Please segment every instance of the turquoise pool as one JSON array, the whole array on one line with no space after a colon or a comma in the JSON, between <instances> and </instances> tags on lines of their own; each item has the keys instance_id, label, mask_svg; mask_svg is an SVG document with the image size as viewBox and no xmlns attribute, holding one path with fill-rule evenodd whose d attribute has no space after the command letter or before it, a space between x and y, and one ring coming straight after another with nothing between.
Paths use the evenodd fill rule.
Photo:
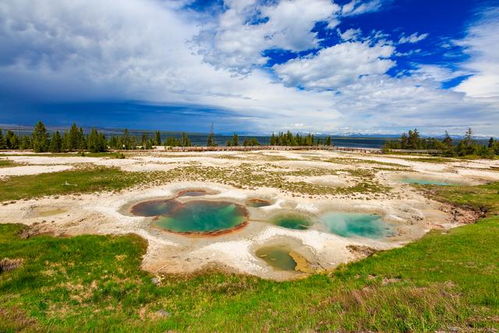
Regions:
<instances>
[{"instance_id":1,"label":"turquoise pool","mask_svg":"<svg viewBox=\"0 0 499 333\"><path fill-rule=\"evenodd\" d=\"M372 214L348 213L339 213L335 212L325 214L320 218L321 222L329 232L345 237L356 237L354 236L376 239L382 238L393 234L392 228L388 224L384 222L380 216Z\"/></svg>"}]
</instances>

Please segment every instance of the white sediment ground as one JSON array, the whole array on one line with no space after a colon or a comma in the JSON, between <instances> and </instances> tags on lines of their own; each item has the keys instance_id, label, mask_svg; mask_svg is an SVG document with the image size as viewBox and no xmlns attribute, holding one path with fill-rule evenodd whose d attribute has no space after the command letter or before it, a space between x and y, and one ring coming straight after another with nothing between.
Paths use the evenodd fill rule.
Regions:
<instances>
[{"instance_id":1,"label":"white sediment ground","mask_svg":"<svg viewBox=\"0 0 499 333\"><path fill-rule=\"evenodd\" d=\"M314 168L327 168L338 170L365 168L373 171L377 181L392 188L386 193L372 196L363 194L339 195L308 195L287 192L278 188L264 187L242 189L212 182L182 181L159 186L142 185L124 191L54 196L3 203L0 207L0 223L20 223L32 226L35 231L64 235L98 234L105 235L135 234L148 241L147 251L143 258L143 268L154 273L191 273L207 267L216 266L231 271L279 280L296 278L302 275L296 272L277 271L255 255L255 251L260 247L275 243L285 243L302 256L317 270L330 270L341 264L366 257L372 250L384 250L402 246L421 237L429 230L451 228L473 220L473 214L449 206L429 199L412 186L399 181L405 177L418 177L431 180L445 180L463 184L477 184L499 180L499 162L484 160L464 162L434 163L415 161L395 156L343 153L323 151L305 152L289 152L267 151L247 153L233 152L175 154L171 153L144 153L121 159L98 157L20 155L10 154L4 157L24 165L0 168L0 178L67 170L83 164L116 167L132 172L166 171L174 168L191 165L226 167L236 168L242 163L273 169L299 170ZM128 210L134 203L150 199L173 198L180 190L203 189L210 193L201 197L181 197L181 201L206 199L232 202L244 205L247 200L257 198L271 201L269 206L258 208L248 208L248 224L243 228L217 236L193 237L160 230L152 226L152 218L132 216ZM326 231L320 225L318 217L324 213L333 211L344 212L357 212L380 215L395 230L394 235L379 239L356 237L342 237ZM283 228L268 222L274 215L291 212L309 215L315 223L309 230L293 230ZM352 186L356 180L347 173L340 172L334 175L318 176L290 176L289 181L316 184L334 187ZM349 162L341 163L342 158Z\"/></svg>"},{"instance_id":2,"label":"white sediment ground","mask_svg":"<svg viewBox=\"0 0 499 333\"><path fill-rule=\"evenodd\" d=\"M30 175L34 175L46 173L58 172L68 170L73 167L70 165L23 165L21 166L8 167L0 168L0 178L6 178L12 176Z\"/></svg>"}]
</instances>

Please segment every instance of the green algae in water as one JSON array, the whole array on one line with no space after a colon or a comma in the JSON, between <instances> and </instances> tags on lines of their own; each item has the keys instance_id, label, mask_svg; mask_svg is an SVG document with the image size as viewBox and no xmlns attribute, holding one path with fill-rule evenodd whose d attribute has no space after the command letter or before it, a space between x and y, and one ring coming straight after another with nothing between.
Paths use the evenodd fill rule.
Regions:
<instances>
[{"instance_id":1,"label":"green algae in water","mask_svg":"<svg viewBox=\"0 0 499 333\"><path fill-rule=\"evenodd\" d=\"M242 207L236 204L228 202L192 201L183 205L178 209L174 211L168 216L161 216L156 222L156 226L170 231L184 233L207 233L231 229L245 222L246 220L246 210Z\"/></svg>"},{"instance_id":2,"label":"green algae in water","mask_svg":"<svg viewBox=\"0 0 499 333\"><path fill-rule=\"evenodd\" d=\"M309 219L305 217L297 215L287 215L285 216L281 216L274 219L273 223L278 226L290 229L301 230L308 230L311 225L311 223Z\"/></svg>"},{"instance_id":3,"label":"green algae in water","mask_svg":"<svg viewBox=\"0 0 499 333\"><path fill-rule=\"evenodd\" d=\"M391 227L384 222L380 216L370 214L348 213L329 213L321 216L321 222L325 225L329 232L345 237L352 237L357 236L376 239L385 237L390 235L393 233Z\"/></svg>"},{"instance_id":4,"label":"green algae in water","mask_svg":"<svg viewBox=\"0 0 499 333\"><path fill-rule=\"evenodd\" d=\"M416 178L405 178L401 181L404 183L409 184L429 185L449 186L454 185L454 184L446 182L444 182L433 180L424 179Z\"/></svg>"},{"instance_id":5,"label":"green algae in water","mask_svg":"<svg viewBox=\"0 0 499 333\"><path fill-rule=\"evenodd\" d=\"M149 217L154 216L165 215L170 213L181 206L181 203L175 200L170 199L168 200L153 200L139 203L132 207L131 211L132 215Z\"/></svg>"},{"instance_id":6,"label":"green algae in water","mask_svg":"<svg viewBox=\"0 0 499 333\"><path fill-rule=\"evenodd\" d=\"M268 246L260 248L256 252L256 256L264 260L268 264L274 268L278 270L289 271L295 271L296 266L297 264L294 260L289 253L291 250L281 246Z\"/></svg>"}]
</instances>

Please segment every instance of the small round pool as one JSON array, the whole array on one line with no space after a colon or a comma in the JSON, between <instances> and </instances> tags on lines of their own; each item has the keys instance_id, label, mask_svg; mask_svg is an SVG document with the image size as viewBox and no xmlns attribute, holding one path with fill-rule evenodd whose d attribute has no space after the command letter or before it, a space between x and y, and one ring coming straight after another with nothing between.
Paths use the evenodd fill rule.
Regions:
<instances>
[{"instance_id":1,"label":"small round pool","mask_svg":"<svg viewBox=\"0 0 499 333\"><path fill-rule=\"evenodd\" d=\"M184 204L167 214L162 215L155 221L155 225L160 228L168 231L187 234L220 234L244 226L247 222L247 212L245 208L234 203L228 202L192 201Z\"/></svg>"},{"instance_id":2,"label":"small round pool","mask_svg":"<svg viewBox=\"0 0 499 333\"><path fill-rule=\"evenodd\" d=\"M258 249L255 254L259 258L260 258L275 269L285 271L295 271L297 264L296 262L290 254L291 250L288 248L281 246L267 246Z\"/></svg>"},{"instance_id":3,"label":"small round pool","mask_svg":"<svg viewBox=\"0 0 499 333\"><path fill-rule=\"evenodd\" d=\"M289 229L300 230L305 230L309 229L312 224L312 223L307 217L298 215L282 215L284 216L279 216L273 219L272 223L278 226Z\"/></svg>"},{"instance_id":4,"label":"small round pool","mask_svg":"<svg viewBox=\"0 0 499 333\"><path fill-rule=\"evenodd\" d=\"M380 216L372 214L348 213L329 213L325 214L321 217L321 221L328 231L343 237L352 237L356 236L368 238L377 239L389 236L393 234L392 228L386 223L383 220Z\"/></svg>"}]
</instances>

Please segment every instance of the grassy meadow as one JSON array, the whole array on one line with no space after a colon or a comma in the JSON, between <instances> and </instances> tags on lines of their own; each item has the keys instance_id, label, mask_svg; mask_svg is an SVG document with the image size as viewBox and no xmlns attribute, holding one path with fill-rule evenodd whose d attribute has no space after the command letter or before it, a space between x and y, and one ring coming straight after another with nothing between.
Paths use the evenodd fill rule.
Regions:
<instances>
[{"instance_id":1,"label":"grassy meadow","mask_svg":"<svg viewBox=\"0 0 499 333\"><path fill-rule=\"evenodd\" d=\"M374 179L374 175L371 171L364 169L331 170L323 168L313 168L294 170L279 169L270 171L261 166L253 166L243 162L238 168L220 167L210 167L194 165L173 168L169 171L145 172L127 172L116 168L85 165L66 171L33 175L13 176L0 181L0 201L27 199L48 195L58 195L107 191L118 191L141 184L160 185L178 181L210 181L241 188L250 189L262 186L272 187L288 192L306 195L349 194L362 193L374 195L388 192L389 188L382 185ZM357 181L354 185L346 187L336 187L299 181L288 181L285 176L317 176L342 174L341 172L350 174Z\"/></svg>"},{"instance_id":2,"label":"grassy meadow","mask_svg":"<svg viewBox=\"0 0 499 333\"><path fill-rule=\"evenodd\" d=\"M20 165L10 160L6 159L0 159L0 168L7 167L13 167L18 166Z\"/></svg>"},{"instance_id":3,"label":"grassy meadow","mask_svg":"<svg viewBox=\"0 0 499 333\"><path fill-rule=\"evenodd\" d=\"M77 169L51 173L45 173L37 175L31 175L15 176L0 180L0 202L11 200L27 199L50 195L58 195L78 193L89 193L94 192L120 190L140 183L143 175L142 173L138 173L124 172L117 168L97 167L83 167Z\"/></svg>"}]
</instances>

